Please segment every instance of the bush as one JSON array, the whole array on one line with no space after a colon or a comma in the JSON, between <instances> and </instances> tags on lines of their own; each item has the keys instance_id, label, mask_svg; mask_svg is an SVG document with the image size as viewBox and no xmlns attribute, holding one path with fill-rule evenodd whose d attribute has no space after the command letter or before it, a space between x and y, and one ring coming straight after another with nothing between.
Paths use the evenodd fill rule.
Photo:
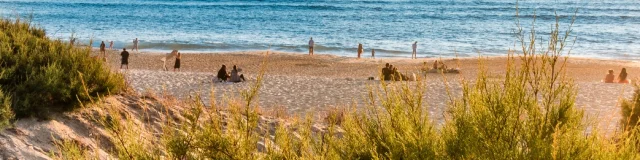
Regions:
<instances>
[{"instance_id":1,"label":"bush","mask_svg":"<svg viewBox=\"0 0 640 160\"><path fill-rule=\"evenodd\" d=\"M6 127L10 125L10 121L13 119L14 115L11 109L11 97L4 94L2 91L1 86L0 89L0 129L4 129Z\"/></svg>"},{"instance_id":2,"label":"bush","mask_svg":"<svg viewBox=\"0 0 640 160\"><path fill-rule=\"evenodd\" d=\"M40 117L45 116L51 111L67 111L78 107L79 101L87 101L98 95L119 92L124 86L123 76L109 71L101 61L90 57L91 48L77 48L58 40L52 40L46 37L44 30L22 22L18 19L14 21L4 19L0 21L0 67L3 73L0 77L0 84L5 92L14 98L11 106L17 117L31 116L35 115Z\"/></svg>"},{"instance_id":3,"label":"bush","mask_svg":"<svg viewBox=\"0 0 640 160\"><path fill-rule=\"evenodd\" d=\"M620 121L620 125L622 130L625 131L630 131L634 129L638 124L638 120L640 119L640 86L637 85L639 84L635 84L635 89L633 97L630 99L623 99L621 105L620 105L622 117Z\"/></svg>"}]
</instances>

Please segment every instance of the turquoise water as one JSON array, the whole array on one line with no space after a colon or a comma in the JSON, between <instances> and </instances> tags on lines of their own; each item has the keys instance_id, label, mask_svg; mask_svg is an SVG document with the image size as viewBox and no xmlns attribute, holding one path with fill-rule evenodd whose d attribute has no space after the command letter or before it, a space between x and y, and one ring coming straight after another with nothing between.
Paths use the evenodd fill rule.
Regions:
<instances>
[{"instance_id":1,"label":"turquoise water","mask_svg":"<svg viewBox=\"0 0 640 160\"><path fill-rule=\"evenodd\" d=\"M504 55L507 49L514 47L515 12L516 0L433 0L409 1L399 0L353 1L318 0L314 1L273 1L269 0L253 1L163 0L70 0L63 1L42 0L0 0L0 15L9 18L33 14L33 22L45 28L49 36L67 40L73 32L85 44L92 38L98 41L114 41L116 48L131 46L134 38L139 38L141 49L151 51L167 51L173 49L196 52L209 51L264 50L270 45L273 50L296 52L306 52L308 37L314 37L317 54L332 54L348 56L355 56L358 42L364 44L366 54L372 48L376 48L376 56L397 57L410 57L411 43L417 40L419 57L452 56L456 49L461 56L490 55ZM530 24L535 9L537 17L537 29L542 39L555 21L554 10L563 18L561 22L567 25L576 8L578 11L573 33L576 43L571 54L579 56L624 59L636 59L640 54L640 1L632 0L599 1L555 0L520 1L521 15L525 24Z\"/></svg>"}]
</instances>

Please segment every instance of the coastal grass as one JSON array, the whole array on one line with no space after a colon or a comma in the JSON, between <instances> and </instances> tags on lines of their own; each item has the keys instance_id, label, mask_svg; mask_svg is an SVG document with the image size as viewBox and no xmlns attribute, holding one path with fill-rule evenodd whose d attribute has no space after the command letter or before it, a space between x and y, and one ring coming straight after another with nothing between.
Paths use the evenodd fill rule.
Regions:
<instances>
[{"instance_id":1,"label":"coastal grass","mask_svg":"<svg viewBox=\"0 0 640 160\"><path fill-rule=\"evenodd\" d=\"M637 129L639 88L632 100L625 100L622 106L624 118L622 131L608 137L599 134L597 130L587 133L588 124L583 121L584 111L575 106L576 89L571 79L565 76L567 57L569 53L571 26L562 31L558 20L550 32L546 42L541 42L534 28L526 32L518 25L517 35L521 46L521 50L510 52L504 76L490 79L482 62L477 79L471 80L461 79L462 95L450 94L444 123L440 125L434 124L423 101L427 93L424 80L413 83L397 81L388 82L384 81L369 87L365 106L349 106L339 111L329 112L323 123L314 121L311 115L286 122L266 123L261 120L259 108L255 103L264 73L265 64L255 83L240 93L240 99L229 98L220 103L216 102L212 92L210 106L205 106L201 97L197 96L181 104L186 109L176 115L166 112L165 117L178 117L161 119L161 131L157 132L139 124L133 114L126 114L115 108L110 108L108 114L100 115L101 125L109 131L110 139L115 146L111 153L119 159L638 159L640 146L640 129ZM61 155L83 155L72 145L61 145ZM174 106L174 102L164 102L163 106ZM325 127L316 127L320 123Z\"/></svg>"},{"instance_id":2,"label":"coastal grass","mask_svg":"<svg viewBox=\"0 0 640 160\"><path fill-rule=\"evenodd\" d=\"M5 95L10 96L11 109L17 117L37 116L45 119L51 112L68 111L78 108L80 103L87 101L100 95L105 95L109 93L118 93L125 88L123 76L110 71L101 60L90 57L91 47L85 47L79 48L59 40L55 40L47 38L44 30L34 26L28 21L24 22L18 18L14 20L0 19L0 86ZM3 98L4 102L9 99ZM84 94L85 90L89 94Z\"/></svg>"}]
</instances>

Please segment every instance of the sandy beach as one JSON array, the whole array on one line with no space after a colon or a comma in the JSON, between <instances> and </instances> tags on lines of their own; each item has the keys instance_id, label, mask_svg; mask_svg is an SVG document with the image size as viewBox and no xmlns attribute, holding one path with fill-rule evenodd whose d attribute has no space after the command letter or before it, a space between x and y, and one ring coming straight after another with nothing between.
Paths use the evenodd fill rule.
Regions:
<instances>
[{"instance_id":1,"label":"sandy beach","mask_svg":"<svg viewBox=\"0 0 640 160\"><path fill-rule=\"evenodd\" d=\"M258 103L263 110L285 108L290 114L320 113L334 107L356 106L363 109L367 86L379 86L378 75L379 70L386 62L398 67L401 72L419 74L419 69L425 61L430 65L437 59L432 59L368 58L359 59L329 55L320 55L310 56L300 53L284 53L277 52L269 54L264 82L259 94ZM148 92L171 94L183 100L200 93L208 103L212 88L214 90L216 101L220 103L231 98L238 98L239 89L244 89L254 82L264 58L265 51L253 51L249 52L203 53L183 53L181 72L172 72L173 63L172 59L167 62L170 71L163 71L161 59L165 53L139 53L131 52L129 70L119 70L124 73L131 87L139 93ZM585 110L588 120L598 120L599 125L606 130L614 129L619 118L618 99L630 97L633 93L633 86L622 84L606 84L600 82L608 69L614 69L617 74L622 67L626 67L632 79L637 79L635 73L640 73L640 66L632 61L579 58L570 58L567 65L568 77L572 78L578 91L576 105ZM425 78L427 87L424 99L435 122L442 122L448 98L445 86L445 77L455 97L460 97L461 91L460 78L473 80L478 73L479 63L478 58L442 58L448 66L462 69L462 74L427 74ZM212 80L223 63L229 67L236 65L243 69L242 73L247 77L249 83L214 83ZM506 57L483 58L490 78L497 78L505 74ZM114 69L118 70L120 60L119 51L109 51L108 61ZM375 77L375 81L367 80L368 77Z\"/></svg>"}]
</instances>

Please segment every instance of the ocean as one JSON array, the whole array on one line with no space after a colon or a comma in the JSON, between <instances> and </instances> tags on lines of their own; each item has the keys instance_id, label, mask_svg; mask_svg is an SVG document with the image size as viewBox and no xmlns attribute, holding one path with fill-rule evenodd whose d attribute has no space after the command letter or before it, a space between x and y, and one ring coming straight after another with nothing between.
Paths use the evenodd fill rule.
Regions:
<instances>
[{"instance_id":1,"label":"ocean","mask_svg":"<svg viewBox=\"0 0 640 160\"><path fill-rule=\"evenodd\" d=\"M5 18L32 17L32 22L46 29L48 36L66 40L73 34L82 44L94 39L93 46L99 46L99 41L114 41L116 48L131 47L133 38L139 38L141 49L147 51L170 52L173 48L186 52L213 52L265 50L270 46L271 50L306 53L309 38L313 37L316 43L315 54L329 54L354 57L359 42L364 45L366 57L370 55L370 49L376 49L376 57L411 57L411 43L418 41L418 57L444 57L481 55L486 56L505 55L508 49L519 47L514 32L516 28L516 0L366 0L362 1L342 0L315 0L311 1L281 0L214 1L210 0L0 0L0 15ZM622 59L640 59L640 1L629 0L602 1L598 0L526 0L518 3L523 28L528 31L531 27L534 11L537 18L535 24L538 37L544 42L555 22L556 12L560 19L562 31L567 28L573 15L577 16L570 39L575 41L571 56Z\"/></svg>"}]
</instances>

